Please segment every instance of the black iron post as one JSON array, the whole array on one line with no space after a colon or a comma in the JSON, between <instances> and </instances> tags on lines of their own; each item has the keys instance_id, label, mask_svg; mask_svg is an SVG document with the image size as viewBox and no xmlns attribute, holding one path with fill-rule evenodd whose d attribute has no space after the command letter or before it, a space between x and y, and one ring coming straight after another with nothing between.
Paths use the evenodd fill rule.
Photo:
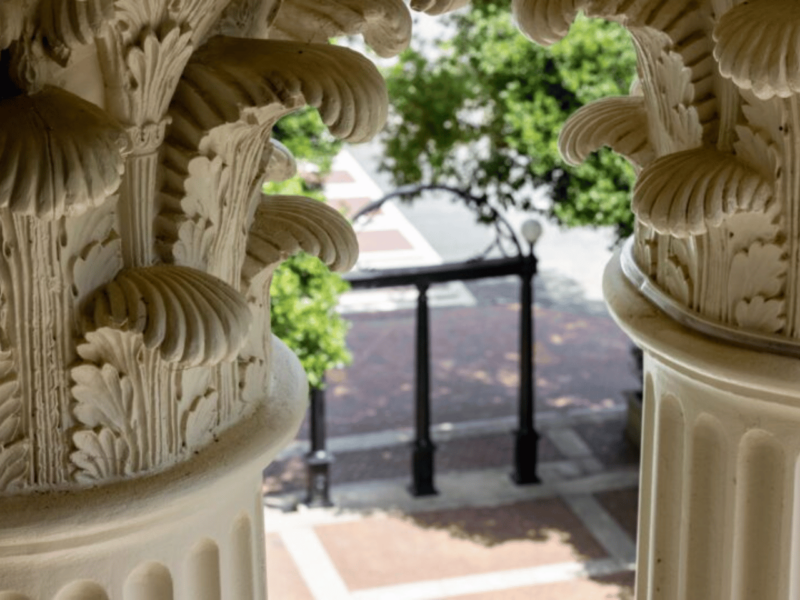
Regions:
<instances>
[{"instance_id":1,"label":"black iron post","mask_svg":"<svg viewBox=\"0 0 800 600\"><path fill-rule=\"evenodd\" d=\"M518 484L532 484L540 481L537 475L538 445L539 436L534 427L534 334L533 311L533 278L536 272L537 262L533 252L533 244L531 244L528 255L524 257L521 281L520 322L520 354L519 417L518 428L515 432L515 447L513 480Z\"/></svg>"},{"instance_id":2,"label":"black iron post","mask_svg":"<svg viewBox=\"0 0 800 600\"><path fill-rule=\"evenodd\" d=\"M320 388L313 388L310 393L310 435L311 447L310 452L306 455L307 475L307 497L304 503L310 507L324 507L333 506L330 497L330 476L329 469L333 459L332 455L326 450L325 403L325 390Z\"/></svg>"},{"instance_id":3,"label":"black iron post","mask_svg":"<svg viewBox=\"0 0 800 600\"><path fill-rule=\"evenodd\" d=\"M421 282L416 285L419 291L417 306L416 341L415 439L412 452L412 468L413 478L410 490L413 496L434 495L438 493L434 486L434 456L435 446L432 441L430 433L430 390L429 371L430 367L429 356L429 312L427 294L429 283Z\"/></svg>"}]
</instances>

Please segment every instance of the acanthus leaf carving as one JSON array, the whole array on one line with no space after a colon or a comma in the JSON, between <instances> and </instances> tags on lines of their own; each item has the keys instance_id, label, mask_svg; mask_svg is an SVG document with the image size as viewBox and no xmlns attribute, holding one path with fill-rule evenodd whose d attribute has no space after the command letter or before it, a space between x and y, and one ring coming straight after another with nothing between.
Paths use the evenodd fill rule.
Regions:
<instances>
[{"instance_id":1,"label":"acanthus leaf carving","mask_svg":"<svg viewBox=\"0 0 800 600\"><path fill-rule=\"evenodd\" d=\"M634 241L633 250L635 258L637 264L649 278L655 278L658 268L658 234L651 228L636 220L634 227Z\"/></svg>"},{"instance_id":2,"label":"acanthus leaf carving","mask_svg":"<svg viewBox=\"0 0 800 600\"><path fill-rule=\"evenodd\" d=\"M339 213L323 203L313 199L299 196L264 196L257 208L254 221L248 237L247 256L243 270L244 279L251 279L268 266L275 265L301 250L318 257L334 271L347 271L353 267L358 257L358 243L354 232L348 221Z\"/></svg>"},{"instance_id":3,"label":"acanthus leaf carving","mask_svg":"<svg viewBox=\"0 0 800 600\"><path fill-rule=\"evenodd\" d=\"M159 219L160 248L163 255L177 261L191 260L203 265L202 269L236 288L240 282L240 272L246 250L245 232L249 229L273 146L269 141L272 122L256 125L245 120L221 125L210 132L204 140L201 154L185 155L185 149L168 145L169 150L183 163L177 169L171 164L166 168L171 183L161 192L162 209ZM209 248L204 247L209 238L213 238Z\"/></svg>"},{"instance_id":4,"label":"acanthus leaf carving","mask_svg":"<svg viewBox=\"0 0 800 600\"><path fill-rule=\"evenodd\" d=\"M22 487L27 480L30 467L29 460L29 441L22 429L22 413L23 407L14 357L11 351L5 350L0 353L0 494L13 491Z\"/></svg>"},{"instance_id":5,"label":"acanthus leaf carving","mask_svg":"<svg viewBox=\"0 0 800 600\"><path fill-rule=\"evenodd\" d=\"M734 298L752 298L759 295L769 298L776 296L782 291L783 285L782 281L786 274L786 264L783 260L785 253L782 248L774 244L767 244L756 242L745 251L738 253L734 258L731 266L730 295Z\"/></svg>"},{"instance_id":6,"label":"acanthus leaf carving","mask_svg":"<svg viewBox=\"0 0 800 600\"><path fill-rule=\"evenodd\" d=\"M28 476L29 466L29 461L28 457L30 449L28 441L21 441L0 449L0 492L11 492L23 488Z\"/></svg>"},{"instance_id":7,"label":"acanthus leaf carving","mask_svg":"<svg viewBox=\"0 0 800 600\"><path fill-rule=\"evenodd\" d=\"M72 411L79 425L72 433L73 449L69 457L76 470L73 475L77 482L90 483L143 473L168 463L170 455L167 449L176 445L165 432L171 431L169 427L147 427L142 424L162 423L169 426L171 410L165 410L164 394L170 393L161 376L158 355L144 347L142 337L108 328L101 328L86 334L84 343L78 346L77 353L84 362L72 366L70 373L73 383L71 390L73 400Z\"/></svg>"},{"instance_id":8,"label":"acanthus leaf carving","mask_svg":"<svg viewBox=\"0 0 800 600\"><path fill-rule=\"evenodd\" d=\"M139 44L131 47L126 54L127 69L130 76L131 114L127 116L127 122L139 125L151 123L160 123L166 112L179 78L182 66L187 63L192 53L191 31L184 31L177 25L166 26L166 31L158 35L154 32L149 32Z\"/></svg>"},{"instance_id":9,"label":"acanthus leaf carving","mask_svg":"<svg viewBox=\"0 0 800 600\"><path fill-rule=\"evenodd\" d=\"M315 106L333 134L353 142L366 141L375 135L384 124L388 111L388 99L384 82L374 65L358 53L326 44L305 44L281 41L236 39L218 36L195 53L188 65L175 95L170 113L173 120L170 137L185 148L199 148L206 134L221 125L238 121L258 107L267 119L274 120L305 105Z\"/></svg>"},{"instance_id":10,"label":"acanthus leaf carving","mask_svg":"<svg viewBox=\"0 0 800 600\"><path fill-rule=\"evenodd\" d=\"M758 98L766 100L775 96L787 98L800 92L800 70L797 63L797 43L800 32L800 6L792 0L757 0L738 4L722 15L714 31L716 42L714 54L719 63L719 69L722 75L733 80L738 87L752 91Z\"/></svg>"},{"instance_id":11,"label":"acanthus leaf carving","mask_svg":"<svg viewBox=\"0 0 800 600\"><path fill-rule=\"evenodd\" d=\"M17 440L20 430L22 405L19 393L19 383L17 377L15 361L11 351L0 351L0 448Z\"/></svg>"},{"instance_id":12,"label":"acanthus leaf carving","mask_svg":"<svg viewBox=\"0 0 800 600\"><path fill-rule=\"evenodd\" d=\"M113 227L115 218L113 209L114 205L113 198L99 208L69 220L66 227L64 255L71 262L72 288L75 306L81 307L88 296L116 275L122 267L121 243L119 237Z\"/></svg>"},{"instance_id":13,"label":"acanthus leaf carving","mask_svg":"<svg viewBox=\"0 0 800 600\"><path fill-rule=\"evenodd\" d=\"M231 174L220 155L213 158L198 156L188 163L188 174L183 184L185 195L178 201L172 196L166 193L162 194L162 209L156 221L158 239L162 247L162 256L171 251L171 258L177 264L203 270L207 269L209 252L219 225L217 215L220 205L229 192Z\"/></svg>"},{"instance_id":14,"label":"acanthus leaf carving","mask_svg":"<svg viewBox=\"0 0 800 600\"><path fill-rule=\"evenodd\" d=\"M97 431L76 431L73 436L73 442L77 450L70 455L70 459L77 470L75 477L77 481L90 484L112 480L134 474L129 468L131 452L126 440L108 429L101 429Z\"/></svg>"},{"instance_id":15,"label":"acanthus leaf carving","mask_svg":"<svg viewBox=\"0 0 800 600\"><path fill-rule=\"evenodd\" d=\"M704 112L708 113L705 127L696 102L696 89L692 70L686 67L684 58L679 54L662 47L663 39L647 37L643 41L649 52L653 52L642 84L646 106L650 119L656 119L656 127L649 124L650 142L658 157L671 153L696 149L703 143L704 129L709 127L708 121L716 121L715 97L711 95L704 100ZM658 95L653 86L659 86Z\"/></svg>"},{"instance_id":16,"label":"acanthus leaf carving","mask_svg":"<svg viewBox=\"0 0 800 600\"><path fill-rule=\"evenodd\" d=\"M131 421L144 415L135 415L133 403L134 393L133 385L129 377L122 376L117 368L106 362L99 368L93 364L83 364L75 366L70 373L74 382L72 393L76 402L73 411L77 419L84 425L92 429L102 427L130 434Z\"/></svg>"},{"instance_id":17,"label":"acanthus leaf carving","mask_svg":"<svg viewBox=\"0 0 800 600\"><path fill-rule=\"evenodd\" d=\"M784 295L787 266L784 249L775 244L755 242L748 248L736 254L731 263L728 284L728 298L738 325L743 328L765 331L773 333L782 329L785 324L785 299Z\"/></svg>"},{"instance_id":18,"label":"acanthus leaf carving","mask_svg":"<svg viewBox=\"0 0 800 600\"><path fill-rule=\"evenodd\" d=\"M100 33L102 29L114 16L114 0L42 0L39 6L40 25L45 43L45 48L53 59L63 66L68 62L73 46L84 45L92 42L94 37Z\"/></svg>"},{"instance_id":19,"label":"acanthus leaf carving","mask_svg":"<svg viewBox=\"0 0 800 600\"><path fill-rule=\"evenodd\" d=\"M271 31L271 37L280 37L301 42L324 43L330 38L342 35L354 35L363 34L366 42L381 57L389 57L397 55L407 47L411 36L412 22L410 13L403 0L376 0L366 3L361 0L293 0L285 4L279 13Z\"/></svg>"},{"instance_id":20,"label":"acanthus leaf carving","mask_svg":"<svg viewBox=\"0 0 800 600\"><path fill-rule=\"evenodd\" d=\"M468 5L471 0L411 0L411 8L417 11L424 12L431 15L439 15L462 8Z\"/></svg>"},{"instance_id":21,"label":"acanthus leaf carving","mask_svg":"<svg viewBox=\"0 0 800 600\"><path fill-rule=\"evenodd\" d=\"M173 259L176 264L202 270L207 267L208 256L213 244L216 231L210 220L198 216L183 220L177 232L177 240L171 249Z\"/></svg>"},{"instance_id":22,"label":"acanthus leaf carving","mask_svg":"<svg viewBox=\"0 0 800 600\"><path fill-rule=\"evenodd\" d=\"M80 306L89 295L117 274L122 267L121 245L119 238L115 233L111 233L105 240L90 243L76 258L73 268L73 292L75 296L76 305Z\"/></svg>"},{"instance_id":23,"label":"acanthus leaf carving","mask_svg":"<svg viewBox=\"0 0 800 600\"><path fill-rule=\"evenodd\" d=\"M170 110L172 121L164 158L166 185L162 192L162 208L158 226L162 255L189 264L200 264L235 287L240 284L240 273L246 252L245 244L236 240L240 232L249 230L255 213L261 181L269 174L269 165L274 146L269 140L270 128L280 117L307 104L318 108L323 119L334 134L353 140L368 139L382 126L388 109L385 84L374 66L356 53L326 44L301 44L290 42L215 38L194 55L178 88ZM205 243L209 234L215 237L207 264Z\"/></svg>"},{"instance_id":24,"label":"acanthus leaf carving","mask_svg":"<svg viewBox=\"0 0 800 600\"><path fill-rule=\"evenodd\" d=\"M776 144L769 138L765 132L757 130L751 126L738 126L736 130L738 138L734 145L735 150L738 158L760 172L766 178L777 178L780 161L779 151Z\"/></svg>"},{"instance_id":25,"label":"acanthus leaf carving","mask_svg":"<svg viewBox=\"0 0 800 600\"><path fill-rule=\"evenodd\" d=\"M783 329L786 321L785 304L781 299L766 299L761 296L757 296L749 300L740 300L735 307L735 323L743 329L768 333L776 333Z\"/></svg>"},{"instance_id":26,"label":"acanthus leaf carving","mask_svg":"<svg viewBox=\"0 0 800 600\"><path fill-rule=\"evenodd\" d=\"M774 194L773 184L731 154L707 148L701 148L667 155L655 161L642 171L634 190L633 209L639 219L659 232L678 237L702 234L711 226L719 226L726 217L740 211L762 211Z\"/></svg>"},{"instance_id":27,"label":"acanthus leaf carving","mask_svg":"<svg viewBox=\"0 0 800 600\"><path fill-rule=\"evenodd\" d=\"M215 391L210 391L205 394L197 397L192 404L190 410L185 413L185 420L183 426L186 444L190 447L195 448L201 447L213 439L219 416L219 394Z\"/></svg>"},{"instance_id":28,"label":"acanthus leaf carving","mask_svg":"<svg viewBox=\"0 0 800 600\"><path fill-rule=\"evenodd\" d=\"M207 369L197 368L183 370L180 375L179 410L179 417L183 434L183 447L187 449L193 449L202 447L214 438L216 428L219 418L219 393L211 387L211 372Z\"/></svg>"},{"instance_id":29,"label":"acanthus leaf carving","mask_svg":"<svg viewBox=\"0 0 800 600\"><path fill-rule=\"evenodd\" d=\"M668 247L668 256L659 269L655 269L658 275L659 281L670 296L690 308L696 308L698 302L695 293L703 285L698 279L695 239L690 237L680 238L674 237L669 239Z\"/></svg>"},{"instance_id":30,"label":"acanthus leaf carving","mask_svg":"<svg viewBox=\"0 0 800 600\"><path fill-rule=\"evenodd\" d=\"M653 160L655 153L649 141L647 115L643 96L638 96L604 98L581 108L572 115L562 129L559 140L560 152L570 164L580 164L593 152L603 146L608 146L637 165L645 166Z\"/></svg>"},{"instance_id":31,"label":"acanthus leaf carving","mask_svg":"<svg viewBox=\"0 0 800 600\"><path fill-rule=\"evenodd\" d=\"M20 415L21 403L16 394L18 390L18 382L15 380L0 383L0 447L7 445L17 437L19 431L21 418Z\"/></svg>"},{"instance_id":32,"label":"acanthus leaf carving","mask_svg":"<svg viewBox=\"0 0 800 600\"><path fill-rule=\"evenodd\" d=\"M135 426L139 423L146 423L149 416L140 393L135 390L133 382L129 376L122 374L114 364L106 362L99 365L93 363L81 364L72 368L71 375L74 382L72 392L75 402L73 413L83 427L72 434L76 450L70 456L70 460L78 469L75 476L78 481L98 481L138 473L147 466L143 457L147 452L149 445L145 439L147 432ZM98 340L102 333L87 336L88 344L78 350L83 355L92 356L88 346L108 344L109 339ZM138 354L136 347L128 343L125 349L134 354ZM119 352L124 355L122 347Z\"/></svg>"},{"instance_id":33,"label":"acanthus leaf carving","mask_svg":"<svg viewBox=\"0 0 800 600\"><path fill-rule=\"evenodd\" d=\"M30 96L23 95L0 102L0 165L0 208L8 208L14 213L34 216L44 219L57 219L63 216L77 215L104 202L120 185L124 163L123 152L128 145L124 129L104 112L94 105L58 88L47 87L40 92Z\"/></svg>"},{"instance_id":34,"label":"acanthus leaf carving","mask_svg":"<svg viewBox=\"0 0 800 600\"><path fill-rule=\"evenodd\" d=\"M156 266L124 270L94 296L87 329L110 327L124 331L142 334L145 346L149 349L157 349L164 360L185 367L212 365L233 360L245 342L252 316L244 297L222 281L202 271L173 265Z\"/></svg>"}]
</instances>

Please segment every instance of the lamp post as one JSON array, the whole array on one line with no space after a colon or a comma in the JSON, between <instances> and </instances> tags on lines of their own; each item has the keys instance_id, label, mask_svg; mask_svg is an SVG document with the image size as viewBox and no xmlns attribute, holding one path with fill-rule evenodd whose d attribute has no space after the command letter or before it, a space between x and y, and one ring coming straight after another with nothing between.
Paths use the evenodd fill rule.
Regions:
<instances>
[{"instance_id":1,"label":"lamp post","mask_svg":"<svg viewBox=\"0 0 800 600\"><path fill-rule=\"evenodd\" d=\"M533 278L537 270L537 260L534 254L534 247L542 232L542 226L537 220L529 219L522 224L521 233L528 245L528 252L522 256L523 266L521 281L520 320L520 374L518 408L519 412L519 421L515 436L515 447L513 480L518 484L528 484L540 482L536 472L539 436L534 427L534 365Z\"/></svg>"},{"instance_id":2,"label":"lamp post","mask_svg":"<svg viewBox=\"0 0 800 600\"><path fill-rule=\"evenodd\" d=\"M417 306L416 357L415 423L415 439L412 445L412 471L413 477L410 490L414 497L439 494L434 485L434 453L436 448L430 436L430 366L429 343L429 310L427 293L429 286L428 282L417 283L419 293Z\"/></svg>"}]
</instances>

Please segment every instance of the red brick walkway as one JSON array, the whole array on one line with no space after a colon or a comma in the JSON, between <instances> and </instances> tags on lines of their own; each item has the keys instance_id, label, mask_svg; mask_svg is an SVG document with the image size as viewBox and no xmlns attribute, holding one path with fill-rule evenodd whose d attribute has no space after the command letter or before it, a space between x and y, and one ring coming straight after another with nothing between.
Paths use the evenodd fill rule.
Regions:
<instances>
[{"instance_id":1,"label":"red brick walkway","mask_svg":"<svg viewBox=\"0 0 800 600\"><path fill-rule=\"evenodd\" d=\"M455 284L432 301L431 322L432 398L438 496L413 499L407 492L413 419L414 311L395 309L415 305L408 291L368 292L363 300L352 295L349 311L382 304L396 308L390 312L352 314L348 343L354 355L353 365L330 373L327 397L329 444L336 457L331 470L335 508L282 512L304 497L307 424L299 438L265 473L268 587L270 600L629 600L632 596L638 488L638 452L625 438L625 391L639 387L631 368L628 340L601 310L581 310L580 298L569 307L555 303L536 307L536 399L541 485L515 486L510 479L518 379L518 305L507 299L517 297L515 288L500 295ZM361 227L362 266L375 268L441 262L439 255L391 204ZM342 157L325 187L333 205L351 213L382 194L351 157Z\"/></svg>"},{"instance_id":2,"label":"red brick walkway","mask_svg":"<svg viewBox=\"0 0 800 600\"><path fill-rule=\"evenodd\" d=\"M385 599L408 600L450 598L503 600L516 598L601 600L631 598L637 498L637 452L623 435L625 420L623 391L637 384L630 370L627 341L608 318L537 308L537 408L542 436L540 447L542 486L514 486L510 479L517 378L516 327L518 315L516 305L437 309L432 312L433 402L437 444L436 462L439 496L413 500L408 494L410 451L407 442L412 422L413 356L413 314L408 311L354 315L349 341L354 357L354 365L331 374L328 393L329 429L336 456L332 471L336 509L283 513L274 509L267 513L269 586L272 599ZM272 504L303 496L305 473L301 442L267 470L265 489Z\"/></svg>"}]
</instances>

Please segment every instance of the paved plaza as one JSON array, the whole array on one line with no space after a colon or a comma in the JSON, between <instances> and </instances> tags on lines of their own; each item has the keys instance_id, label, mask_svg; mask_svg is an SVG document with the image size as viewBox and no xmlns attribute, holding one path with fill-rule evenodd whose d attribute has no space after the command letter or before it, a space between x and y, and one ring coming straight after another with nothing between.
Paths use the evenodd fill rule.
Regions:
<instances>
[{"instance_id":1,"label":"paved plaza","mask_svg":"<svg viewBox=\"0 0 800 600\"><path fill-rule=\"evenodd\" d=\"M413 499L408 492L413 431L414 351L414 289L351 293L341 304L352 326L347 340L353 354L353 365L329 373L326 398L329 447L336 458L331 468L333 508L307 509L296 505L305 497L308 423L304 424L298 438L265 473L268 586L271 600L432 600L448 598L470 600L599 600L632 598L638 488L638 450L625 438L626 392L638 388L628 341L606 313L596 288L586 289L592 273L571 278L562 255L547 268L548 256L540 252L541 275L536 279L536 422L540 433L539 472L542 484L518 486L511 479L518 378L518 281L512 278L453 285L431 290L431 393L437 496ZM444 254L408 213L389 205L365 230L388 232L362 238L362 266L380 267L442 262ZM348 158L332 176L328 192L340 207L367 202L381 193Z\"/></svg>"}]
</instances>

